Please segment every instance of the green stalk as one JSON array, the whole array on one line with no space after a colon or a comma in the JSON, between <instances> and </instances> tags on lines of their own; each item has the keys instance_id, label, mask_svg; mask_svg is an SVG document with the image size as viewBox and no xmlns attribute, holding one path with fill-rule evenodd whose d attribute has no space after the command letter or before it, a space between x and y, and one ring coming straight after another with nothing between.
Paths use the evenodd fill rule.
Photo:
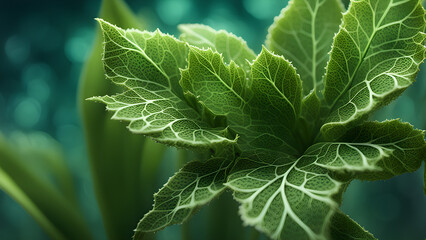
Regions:
<instances>
[{"instance_id":1,"label":"green stalk","mask_svg":"<svg viewBox=\"0 0 426 240\"><path fill-rule=\"evenodd\" d=\"M53 239L63 240L67 239L64 236L44 214L28 196L29 195L25 194L10 176L0 168L0 189L3 190L17 202L33 217L49 236Z\"/></svg>"},{"instance_id":2,"label":"green stalk","mask_svg":"<svg viewBox=\"0 0 426 240\"><path fill-rule=\"evenodd\" d=\"M260 237L260 232L254 228L253 228L249 231L251 231L250 236L250 240L258 240Z\"/></svg>"},{"instance_id":3,"label":"green stalk","mask_svg":"<svg viewBox=\"0 0 426 240\"><path fill-rule=\"evenodd\" d=\"M33 160L28 158L24 155L25 159L21 158L17 153L19 149L14 149L8 145L0 134L0 188L6 192L27 210L47 233L54 239L92 239L92 236L81 213L80 209L76 205L73 199L69 199L42 176L32 168L28 161Z\"/></svg>"},{"instance_id":4,"label":"green stalk","mask_svg":"<svg viewBox=\"0 0 426 240\"><path fill-rule=\"evenodd\" d=\"M208 216L208 227L206 235L206 240L212 240L219 239L223 240L244 239L248 239L247 229L242 225L240 216L238 214L238 203L234 200L229 192L225 192L216 199L213 200L209 205L207 210Z\"/></svg>"},{"instance_id":5,"label":"green stalk","mask_svg":"<svg viewBox=\"0 0 426 240\"><path fill-rule=\"evenodd\" d=\"M190 153L187 150L181 149L180 148L177 152L177 171L185 166L191 159ZM181 240L190 240L190 228L189 223L191 222L187 221L189 222L184 222L181 226Z\"/></svg>"},{"instance_id":6,"label":"green stalk","mask_svg":"<svg viewBox=\"0 0 426 240\"><path fill-rule=\"evenodd\" d=\"M33 217L49 236L53 239L65 240L64 236L43 213L25 193L24 193L10 176L0 168L0 189L2 189L17 202Z\"/></svg>"},{"instance_id":7,"label":"green stalk","mask_svg":"<svg viewBox=\"0 0 426 240\"><path fill-rule=\"evenodd\" d=\"M148 207L143 211L143 214L147 213L152 207L152 202L153 194L158 190L155 185L154 181L157 177L158 172L160 163L163 158L166 147L151 140L152 139L146 138L143 147L141 167L140 166L141 172L141 178L140 182L144 184L144 193L146 196L144 199L143 205Z\"/></svg>"},{"instance_id":8,"label":"green stalk","mask_svg":"<svg viewBox=\"0 0 426 240\"><path fill-rule=\"evenodd\" d=\"M44 178L49 182L54 182L55 189L59 190L69 202L73 204L79 209L79 206L71 173L65 161L62 148L58 142L45 133L40 132L36 132L25 134L19 132L15 132L8 138L11 143L15 147L15 151L19 152L22 159L31 159L31 161L25 161L25 163L33 172L38 171L39 176Z\"/></svg>"},{"instance_id":9,"label":"green stalk","mask_svg":"<svg viewBox=\"0 0 426 240\"><path fill-rule=\"evenodd\" d=\"M139 220L151 206L153 179L148 179L155 175L155 166L159 164L158 157L142 156L146 142L143 136L130 133L123 123L110 120L112 114L106 113L104 105L86 101L88 97L117 93L117 89L109 80L105 79L103 67L101 60L102 52L102 37L99 28L94 47L81 75L79 91L79 101L93 181L96 195L107 234L109 239L130 239ZM123 1L117 0L104 0L100 12L100 17L114 24L127 28L142 28L141 24ZM152 171L147 173L140 170L148 165ZM162 155L163 149L157 148L155 155ZM150 175L150 177L144 177L144 173Z\"/></svg>"}]
</instances>

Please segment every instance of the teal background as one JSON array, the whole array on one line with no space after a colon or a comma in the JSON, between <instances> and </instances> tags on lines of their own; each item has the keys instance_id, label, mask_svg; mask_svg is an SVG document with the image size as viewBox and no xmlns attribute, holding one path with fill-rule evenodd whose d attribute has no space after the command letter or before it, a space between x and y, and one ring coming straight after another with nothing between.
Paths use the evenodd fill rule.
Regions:
<instances>
[{"instance_id":1,"label":"teal background","mask_svg":"<svg viewBox=\"0 0 426 240\"><path fill-rule=\"evenodd\" d=\"M47 132L61 143L78 189L79 200L96 238L101 239L105 237L90 178L82 130L76 103L77 84L83 64L90 52L95 34L96 23L93 19L97 16L101 1L11 1L3 2L0 13L0 131L9 136L17 131L27 132L38 131ZM354 181L345 194L342 209L379 239L426 239L426 198L423 192L423 167L414 174L407 174L387 181L369 182ZM126 1L138 16L148 25L148 30L153 30L158 27L164 32L177 34L176 25L180 23L205 23L217 29L225 29L244 38L252 49L259 52L266 36L268 26L272 23L273 19L287 3L279 0L226 0L206 1L184 0L158 0L146 1ZM373 118L380 120L398 118L409 122L418 128L426 129L426 66L423 66L416 82L397 100L376 114ZM47 239L47 237L27 213L8 196L0 191L0 239ZM174 150L170 150L162 165L162 180L155 184L159 187L174 173L170 166ZM172 227L159 234L159 239L178 239L179 228Z\"/></svg>"}]
</instances>

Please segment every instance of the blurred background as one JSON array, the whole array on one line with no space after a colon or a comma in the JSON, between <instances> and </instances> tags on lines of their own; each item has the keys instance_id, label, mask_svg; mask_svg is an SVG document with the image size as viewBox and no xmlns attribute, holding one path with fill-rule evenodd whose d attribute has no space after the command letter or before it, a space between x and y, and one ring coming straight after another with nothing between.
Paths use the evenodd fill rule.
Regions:
<instances>
[{"instance_id":1,"label":"blurred background","mask_svg":"<svg viewBox=\"0 0 426 240\"><path fill-rule=\"evenodd\" d=\"M93 191L82 128L76 100L79 79L83 64L88 57L92 48L97 26L94 18L98 16L101 0L30 1L4 1L0 10L0 132L10 138L23 133L39 131L49 134L62 145L67 165L71 170L73 179L77 188L77 197L86 218L96 239L106 239ZM268 27L286 4L286 0L206 0L202 1L190 0L137 0L126 2L150 31L159 28L164 32L177 35L177 23L201 23L209 25L216 29L224 29L244 38L250 47L258 53L264 41ZM345 194L342 207L343 211L380 239L426 239L426 198L423 192L423 166L416 173L403 175L384 182L364 182L354 181ZM416 81L399 99L376 114L373 118L380 120L398 118L411 123L417 128L426 129L426 67L425 64ZM15 201L0 191L0 239L48 239L40 227ZM169 168L165 158L161 166L161 178L156 184L157 189L171 176L174 170ZM164 239L173 239L174 235L164 234ZM175 231L173 227L166 231Z\"/></svg>"}]
</instances>

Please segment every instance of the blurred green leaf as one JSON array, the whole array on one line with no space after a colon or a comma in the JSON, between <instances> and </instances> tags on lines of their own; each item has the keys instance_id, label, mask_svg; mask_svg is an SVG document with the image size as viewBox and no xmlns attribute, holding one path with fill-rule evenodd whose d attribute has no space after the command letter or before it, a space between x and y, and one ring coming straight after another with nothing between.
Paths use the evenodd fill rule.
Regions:
<instances>
[{"instance_id":1,"label":"blurred green leaf","mask_svg":"<svg viewBox=\"0 0 426 240\"><path fill-rule=\"evenodd\" d=\"M248 47L246 42L242 38L235 35L222 30L217 31L210 27L205 25L199 24L182 24L178 26L180 33L181 31L180 39L194 46L201 48L209 48L223 54L224 60L227 64L233 61L238 65L242 67L246 70L250 70L249 63L256 58L256 54Z\"/></svg>"},{"instance_id":2,"label":"blurred green leaf","mask_svg":"<svg viewBox=\"0 0 426 240\"><path fill-rule=\"evenodd\" d=\"M102 38L101 33L98 29L92 52L85 65L80 79L79 94L78 99L82 118L95 192L102 216L105 228L109 239L130 239L138 221L151 207L152 187L154 183L152 178L155 174L159 163L162 158L165 147L157 145L143 136L131 134L121 122L109 121L110 116L101 105L86 101L88 97L103 95L117 92L118 88L111 86L110 81L105 78L103 67L100 56L102 55ZM130 10L122 0L104 0L100 12L101 17L115 24L128 28L143 28L144 26Z\"/></svg>"},{"instance_id":3,"label":"blurred green leaf","mask_svg":"<svg viewBox=\"0 0 426 240\"><path fill-rule=\"evenodd\" d=\"M31 159L31 161L26 161L25 163L30 169L41 177L63 194L69 201L78 206L76 193L72 175L69 168L66 163L62 149L59 143L54 140L48 135L42 132L36 132L25 134L21 132L13 132L9 137L9 141L15 146L15 150L25 159Z\"/></svg>"},{"instance_id":4,"label":"blurred green leaf","mask_svg":"<svg viewBox=\"0 0 426 240\"><path fill-rule=\"evenodd\" d=\"M0 188L7 193L26 209L35 219L46 232L54 239L92 239L91 234L76 202L71 180L67 177L71 175L65 166L60 152L58 152L57 143L51 139L44 136L43 137L46 142L45 148L41 147L37 150L35 146L27 143L40 140L40 135L26 135L15 136L15 141L19 141L19 147L10 145L2 135L0 135ZM40 159L49 155L57 157L54 159ZM52 179L45 178L50 174L57 176ZM30 152L38 152L39 154L33 155L27 154ZM38 164L45 160L49 165ZM69 189L62 191L62 185ZM34 166L38 166L40 170L34 170ZM63 172L64 176L56 175ZM52 147L47 147L50 143ZM59 185L55 187L55 182Z\"/></svg>"},{"instance_id":5,"label":"blurred green leaf","mask_svg":"<svg viewBox=\"0 0 426 240\"><path fill-rule=\"evenodd\" d=\"M364 229L357 223L348 216L340 211L337 211L331 219L330 232L330 236L332 240L343 240L341 239L350 240L376 240L376 238L370 233Z\"/></svg>"}]
</instances>

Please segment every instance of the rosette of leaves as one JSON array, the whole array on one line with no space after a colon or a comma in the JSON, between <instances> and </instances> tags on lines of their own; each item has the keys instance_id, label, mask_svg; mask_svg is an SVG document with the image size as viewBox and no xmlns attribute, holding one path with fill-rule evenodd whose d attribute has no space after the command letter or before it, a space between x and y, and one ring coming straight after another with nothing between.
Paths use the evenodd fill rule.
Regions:
<instances>
[{"instance_id":1,"label":"rosette of leaves","mask_svg":"<svg viewBox=\"0 0 426 240\"><path fill-rule=\"evenodd\" d=\"M178 26L182 34L179 40L158 30L154 32L121 29L102 20L98 20L103 31L104 41L103 60L107 78L123 88L123 92L110 96L94 97L90 99L107 104L107 109L114 112L113 119L129 121L129 131L152 137L156 141L172 146L211 152L211 159L204 162L190 162L172 177L155 196L154 208L142 218L136 230L137 239L147 232L158 231L169 225L184 222L200 207L228 189L233 192L234 198L241 203L240 214L244 223L253 226L273 239L375 239L339 210L343 192L352 179L373 180L386 179L418 169L425 158L426 148L423 131L414 129L410 124L395 120L380 122L367 120L372 113L400 95L414 80L425 55L425 13L420 1L362 0L352 2L344 14L343 5L338 0L293 0L275 20L269 31L265 46L257 57L242 39L224 31L217 31L203 25L193 24Z\"/></svg>"}]
</instances>

